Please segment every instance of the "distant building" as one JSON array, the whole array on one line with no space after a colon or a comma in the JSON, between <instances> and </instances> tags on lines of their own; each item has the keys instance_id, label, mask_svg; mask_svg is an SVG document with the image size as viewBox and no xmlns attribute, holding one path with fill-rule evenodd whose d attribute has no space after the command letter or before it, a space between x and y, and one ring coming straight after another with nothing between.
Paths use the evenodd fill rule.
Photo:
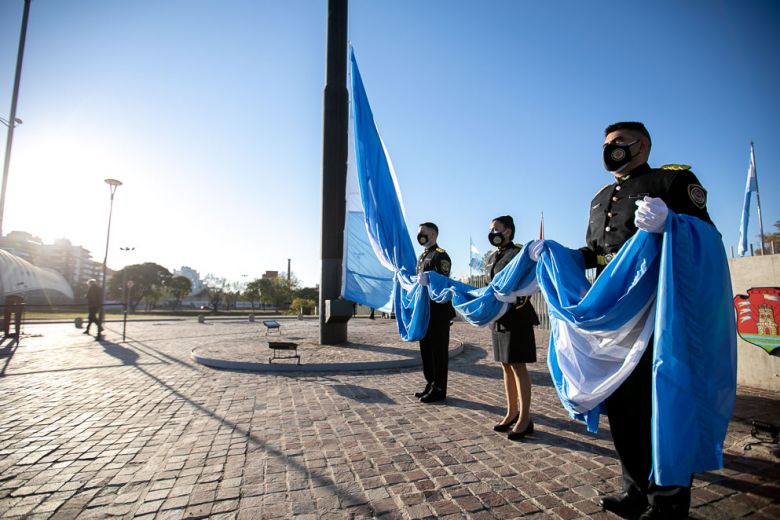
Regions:
<instances>
[{"instance_id":1,"label":"distant building","mask_svg":"<svg viewBox=\"0 0 780 520\"><path fill-rule=\"evenodd\" d=\"M62 274L74 290L77 297L86 291L87 280L95 278L98 283L102 282L102 263L92 260L90 251L81 246L74 246L68 239L56 239L53 244L42 244L40 250L40 255L37 262L38 266L52 269ZM107 283L111 280L107 271Z\"/></svg>"},{"instance_id":2,"label":"distant building","mask_svg":"<svg viewBox=\"0 0 780 520\"><path fill-rule=\"evenodd\" d=\"M261 278L264 279L277 279L279 276L279 272L277 271L265 271Z\"/></svg>"},{"instance_id":3,"label":"distant building","mask_svg":"<svg viewBox=\"0 0 780 520\"><path fill-rule=\"evenodd\" d=\"M190 280L192 285L192 290L190 294L192 295L200 293L204 287L203 283L200 278L198 271L187 266L182 266L181 269L174 270L174 276L181 276L186 278Z\"/></svg>"},{"instance_id":4,"label":"distant building","mask_svg":"<svg viewBox=\"0 0 780 520\"><path fill-rule=\"evenodd\" d=\"M18 231L13 231L4 237L0 237L0 248L41 268L51 269L61 274L71 287L76 298L80 298L85 293L87 281L93 278L102 282L102 263L93 260L90 251L81 246L74 246L68 239L56 239L53 244L44 244L40 238L26 232ZM113 271L107 270L107 283L109 282Z\"/></svg>"},{"instance_id":5,"label":"distant building","mask_svg":"<svg viewBox=\"0 0 780 520\"><path fill-rule=\"evenodd\" d=\"M4 237L0 237L0 248L8 252L33 264L36 264L37 259L42 242L40 238L26 232L18 231L12 231Z\"/></svg>"}]
</instances>

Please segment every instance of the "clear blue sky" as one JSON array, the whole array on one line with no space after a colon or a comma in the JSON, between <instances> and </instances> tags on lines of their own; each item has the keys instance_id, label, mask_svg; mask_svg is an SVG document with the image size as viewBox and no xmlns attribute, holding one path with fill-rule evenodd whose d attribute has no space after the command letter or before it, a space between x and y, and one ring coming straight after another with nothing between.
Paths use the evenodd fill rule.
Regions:
<instances>
[{"instance_id":1,"label":"clear blue sky","mask_svg":"<svg viewBox=\"0 0 780 520\"><path fill-rule=\"evenodd\" d=\"M517 241L525 242L537 234L540 212L544 211L547 237L574 248L583 245L590 197L611 179L601 165L602 128L617 120L644 120L654 138L650 164L689 163L709 193L709 209L728 249L737 243L750 141L755 141L765 229L780 218L780 30L780 4L774 1L550 2L352 0L350 7L350 32L372 107L397 171L412 232L417 223L432 219L441 227L440 244L452 254L455 274L467 271L469 236L484 253L489 219L511 213L518 225ZM185 265L232 280L286 268L286 258L292 258L293 272L309 286L319 282L322 103L325 69L326 1L86 0L33 0L18 113L25 123L16 130L4 230L25 230L49 239L66 237L102 258L109 196L103 178L114 177L125 182L116 195L110 267L151 260L171 268ZM0 116L8 116L23 0L0 1ZM750 228L753 243L758 232L755 205ZM123 258L117 247L136 246L133 256Z\"/></svg>"}]
</instances>

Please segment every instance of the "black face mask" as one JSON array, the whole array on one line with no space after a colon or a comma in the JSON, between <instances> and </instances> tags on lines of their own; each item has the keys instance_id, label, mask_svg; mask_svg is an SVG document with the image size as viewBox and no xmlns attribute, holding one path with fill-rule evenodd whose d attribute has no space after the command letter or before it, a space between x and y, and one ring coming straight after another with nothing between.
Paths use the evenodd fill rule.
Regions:
<instances>
[{"instance_id":1,"label":"black face mask","mask_svg":"<svg viewBox=\"0 0 780 520\"><path fill-rule=\"evenodd\" d=\"M423 246L427 244L429 240L428 236L422 233L421 233L417 235L417 237L418 243Z\"/></svg>"},{"instance_id":2,"label":"black face mask","mask_svg":"<svg viewBox=\"0 0 780 520\"><path fill-rule=\"evenodd\" d=\"M609 144L604 146L603 155L603 159L606 170L610 172L616 173L621 171L632 161L633 157L631 150L631 147L639 142L639 139L627 144Z\"/></svg>"},{"instance_id":3,"label":"black face mask","mask_svg":"<svg viewBox=\"0 0 780 520\"><path fill-rule=\"evenodd\" d=\"M498 247L499 246L504 242L504 238L503 234L498 232L493 231L489 233L488 238L489 242L494 246Z\"/></svg>"}]
</instances>

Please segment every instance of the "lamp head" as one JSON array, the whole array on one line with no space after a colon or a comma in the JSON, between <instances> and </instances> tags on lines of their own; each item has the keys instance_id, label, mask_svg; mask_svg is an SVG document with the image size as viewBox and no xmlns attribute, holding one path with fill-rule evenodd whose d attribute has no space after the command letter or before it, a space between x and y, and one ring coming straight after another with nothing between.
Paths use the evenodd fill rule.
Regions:
<instances>
[{"instance_id":1,"label":"lamp head","mask_svg":"<svg viewBox=\"0 0 780 520\"><path fill-rule=\"evenodd\" d=\"M117 188L117 187L122 185L122 182L118 180L109 178L104 180L109 186L112 200L113 200L113 196Z\"/></svg>"}]
</instances>

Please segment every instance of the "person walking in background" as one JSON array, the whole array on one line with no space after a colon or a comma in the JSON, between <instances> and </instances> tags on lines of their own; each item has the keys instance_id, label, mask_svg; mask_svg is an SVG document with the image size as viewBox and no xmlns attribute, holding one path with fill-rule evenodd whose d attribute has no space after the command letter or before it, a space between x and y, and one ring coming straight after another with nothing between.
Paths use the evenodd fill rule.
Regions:
<instances>
[{"instance_id":1,"label":"person walking in background","mask_svg":"<svg viewBox=\"0 0 780 520\"><path fill-rule=\"evenodd\" d=\"M4 334L3 339L13 337L18 341L20 338L21 325L24 306L24 298L18 294L7 295L4 301L3 308L3 330ZM11 326L13 322L14 328L14 334L11 333Z\"/></svg>"},{"instance_id":2,"label":"person walking in background","mask_svg":"<svg viewBox=\"0 0 780 520\"><path fill-rule=\"evenodd\" d=\"M421 402L428 403L446 400L449 353L448 349L449 341L449 328L455 313L450 302L441 304L431 301L429 322L426 334L420 342L420 348L426 385L423 391L415 393L415 397L419 397ZM418 276L423 272L434 271L445 276L449 277L451 268L451 260L446 251L437 245L438 227L433 222L426 222L419 226L417 238L419 244L425 248L418 260L416 269Z\"/></svg>"},{"instance_id":3,"label":"person walking in background","mask_svg":"<svg viewBox=\"0 0 780 520\"><path fill-rule=\"evenodd\" d=\"M102 292L95 279L90 279L88 282L88 288L86 297L88 308L88 321L87 326L83 334L88 334L92 323L96 323L97 330L96 339L99 339L102 333L103 329L100 319L100 309L102 302Z\"/></svg>"},{"instance_id":4,"label":"person walking in background","mask_svg":"<svg viewBox=\"0 0 780 520\"><path fill-rule=\"evenodd\" d=\"M519 297L510 307L503 316L491 325L492 342L495 361L501 362L507 409L506 415L493 429L498 432L508 432L509 440L519 440L533 432L533 422L530 416L531 383L526 364L536 362L536 348L533 326L539 324L538 317L528 297ZM511 216L506 215L493 219L490 224L488 239L496 248L489 256L485 269L489 282L521 251L521 246L514 243L515 225Z\"/></svg>"}]
</instances>

